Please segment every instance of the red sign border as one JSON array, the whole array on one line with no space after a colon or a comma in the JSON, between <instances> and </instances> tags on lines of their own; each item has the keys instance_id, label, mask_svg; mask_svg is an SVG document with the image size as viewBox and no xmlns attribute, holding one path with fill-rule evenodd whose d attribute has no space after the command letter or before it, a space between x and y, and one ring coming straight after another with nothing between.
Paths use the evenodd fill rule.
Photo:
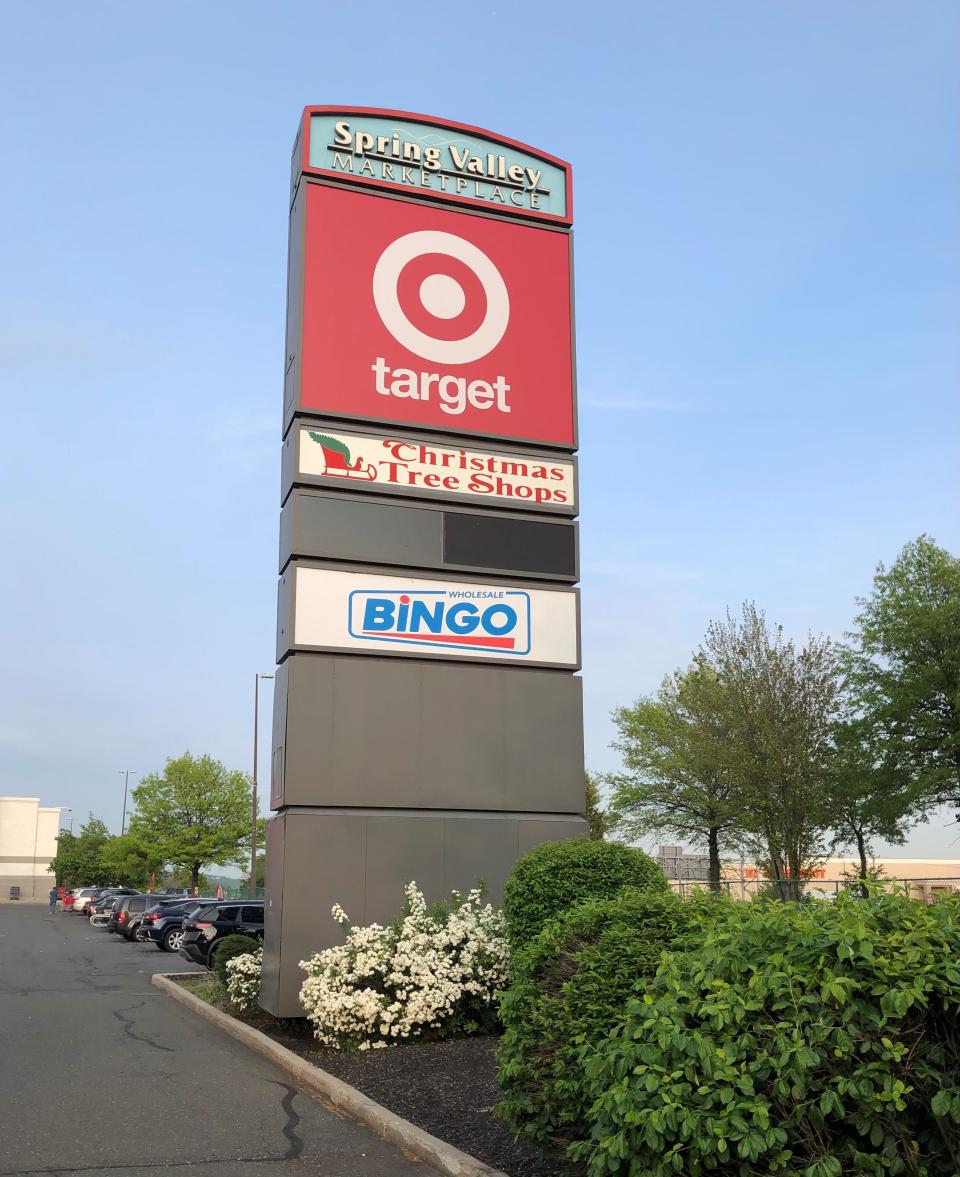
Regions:
<instances>
[{"instance_id":1,"label":"red sign border","mask_svg":"<svg viewBox=\"0 0 960 1177\"><path fill-rule=\"evenodd\" d=\"M515 217L538 222L570 227L573 222L572 168L569 162L526 144L472 125L443 118L396 110L370 107L346 107L338 105L313 105L304 108L293 151L292 197L300 174L352 184L374 191L388 190L409 197L433 201L455 207L469 206L493 215ZM503 209L486 201L424 189L412 189L408 186L313 166L309 161L310 118L311 114L339 114L394 118L466 133L531 155L563 170L565 178L566 214L562 215L513 207Z\"/></svg>"}]
</instances>

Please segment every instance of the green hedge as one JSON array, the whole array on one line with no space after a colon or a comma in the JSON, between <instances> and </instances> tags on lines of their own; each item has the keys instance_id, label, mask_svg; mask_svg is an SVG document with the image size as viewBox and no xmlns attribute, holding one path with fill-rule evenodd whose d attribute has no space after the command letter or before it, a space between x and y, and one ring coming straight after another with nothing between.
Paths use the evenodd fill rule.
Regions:
<instances>
[{"instance_id":1,"label":"green hedge","mask_svg":"<svg viewBox=\"0 0 960 1177\"><path fill-rule=\"evenodd\" d=\"M611 899L589 900L552 919L531 945L514 959L510 989L501 1000L501 1017L506 1029L498 1051L499 1081L503 1098L497 1110L516 1133L545 1149L559 1149L588 1133L589 1102L582 1079L581 1053L594 1048L622 1020L627 997L642 990L655 972L662 953L690 924L693 907L670 894L650 894L627 888Z\"/></svg>"},{"instance_id":2,"label":"green hedge","mask_svg":"<svg viewBox=\"0 0 960 1177\"><path fill-rule=\"evenodd\" d=\"M261 946L261 942L258 938L241 934L231 934L222 939L214 945L211 968L222 985L226 986L226 964L235 957L248 953L255 953Z\"/></svg>"},{"instance_id":3,"label":"green hedge","mask_svg":"<svg viewBox=\"0 0 960 1177\"><path fill-rule=\"evenodd\" d=\"M590 1107L591 1133L569 1152L591 1175L751 1177L776 1173L794 1177L861 1177L902 1174L918 1177L948 1177L960 1173L960 906L954 901L928 907L899 894L876 894L865 900L847 894L830 903L800 905L778 902L725 905L725 915L704 930L702 945L669 955L643 999L629 999L623 1024L586 1063L582 1100Z\"/></svg>"},{"instance_id":4,"label":"green hedge","mask_svg":"<svg viewBox=\"0 0 960 1177\"><path fill-rule=\"evenodd\" d=\"M619 843L584 839L544 843L520 859L506 883L504 891L504 911L511 950L516 952L531 943L550 918L586 899L611 898L627 885L649 892L666 892L669 888L663 873L654 861L642 851Z\"/></svg>"}]
</instances>

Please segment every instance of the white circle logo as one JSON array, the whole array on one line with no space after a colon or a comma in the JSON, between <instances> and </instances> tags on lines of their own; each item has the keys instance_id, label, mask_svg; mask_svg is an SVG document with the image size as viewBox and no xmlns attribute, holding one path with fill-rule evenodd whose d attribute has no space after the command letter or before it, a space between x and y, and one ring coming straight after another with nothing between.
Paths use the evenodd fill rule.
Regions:
<instances>
[{"instance_id":1,"label":"white circle logo","mask_svg":"<svg viewBox=\"0 0 960 1177\"><path fill-rule=\"evenodd\" d=\"M385 326L398 343L421 357L438 363L457 364L469 363L489 353L501 340L508 324L510 309L508 292L502 276L491 260L475 245L453 234L437 231L417 231L400 237L387 247L378 260L373 277L373 295L377 310ZM468 267L480 282L486 298L486 313L482 322L473 332L460 339L440 339L427 334L415 326L403 311L398 296L398 281L405 266L414 259L427 254L440 254L456 259ZM435 318L450 320L461 314L466 306L466 295L460 283L449 274L435 273L424 278L419 287L419 298L424 309Z\"/></svg>"}]
</instances>

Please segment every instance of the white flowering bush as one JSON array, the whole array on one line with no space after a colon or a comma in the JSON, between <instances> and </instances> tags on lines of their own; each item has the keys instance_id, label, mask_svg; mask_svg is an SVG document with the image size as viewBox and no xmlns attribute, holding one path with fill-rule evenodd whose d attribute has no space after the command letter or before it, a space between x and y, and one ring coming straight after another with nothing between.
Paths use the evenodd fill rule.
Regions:
<instances>
[{"instance_id":1,"label":"white flowering bush","mask_svg":"<svg viewBox=\"0 0 960 1177\"><path fill-rule=\"evenodd\" d=\"M380 1048L416 1037L440 1038L489 1030L497 1023L496 992L507 984L508 953L502 912L482 902L482 889L474 889L465 897L454 891L449 902L429 908L415 881L405 886L406 902L402 915L393 925L350 926L349 918L338 904L331 913L347 934L346 944L321 951L299 965L308 973L299 996L319 1042L340 1049Z\"/></svg>"},{"instance_id":2,"label":"white flowering bush","mask_svg":"<svg viewBox=\"0 0 960 1177\"><path fill-rule=\"evenodd\" d=\"M245 953L232 958L226 964L226 988L230 1001L243 1012L249 1012L257 1007L259 998L263 951L261 947L252 953Z\"/></svg>"}]
</instances>

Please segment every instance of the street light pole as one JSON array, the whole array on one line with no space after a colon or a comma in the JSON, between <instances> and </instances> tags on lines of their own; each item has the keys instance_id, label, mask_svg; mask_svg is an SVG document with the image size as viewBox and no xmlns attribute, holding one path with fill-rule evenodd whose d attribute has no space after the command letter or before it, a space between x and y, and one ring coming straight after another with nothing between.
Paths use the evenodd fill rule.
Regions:
<instances>
[{"instance_id":1,"label":"street light pole","mask_svg":"<svg viewBox=\"0 0 960 1177\"><path fill-rule=\"evenodd\" d=\"M124 791L123 811L121 829L121 837L125 831L125 820L127 804L129 774L132 772L136 775L136 770L125 769L116 771L123 774L125 778Z\"/></svg>"},{"instance_id":2,"label":"street light pole","mask_svg":"<svg viewBox=\"0 0 960 1177\"><path fill-rule=\"evenodd\" d=\"M257 781L258 767L259 687L261 679L273 679L275 675L257 673L255 677L255 699L253 755L252 796L251 834L250 874L249 883L249 895L251 899L256 899L257 836L258 802L258 785Z\"/></svg>"},{"instance_id":3,"label":"street light pole","mask_svg":"<svg viewBox=\"0 0 960 1177\"><path fill-rule=\"evenodd\" d=\"M61 812L58 818L57 851L58 856L60 852L59 843L59 839L63 832L65 832L65 827L62 826L63 814L65 812L73 813L72 807L59 807ZM72 817L69 819L70 825L69 831L72 837L72 826L74 818ZM54 881L55 885L59 885L59 881L55 873Z\"/></svg>"},{"instance_id":4,"label":"street light pole","mask_svg":"<svg viewBox=\"0 0 960 1177\"><path fill-rule=\"evenodd\" d=\"M39 799L38 797L35 821L35 835L32 868L32 899L36 899L36 885L37 865L36 861L37 855L39 816Z\"/></svg>"}]
</instances>

